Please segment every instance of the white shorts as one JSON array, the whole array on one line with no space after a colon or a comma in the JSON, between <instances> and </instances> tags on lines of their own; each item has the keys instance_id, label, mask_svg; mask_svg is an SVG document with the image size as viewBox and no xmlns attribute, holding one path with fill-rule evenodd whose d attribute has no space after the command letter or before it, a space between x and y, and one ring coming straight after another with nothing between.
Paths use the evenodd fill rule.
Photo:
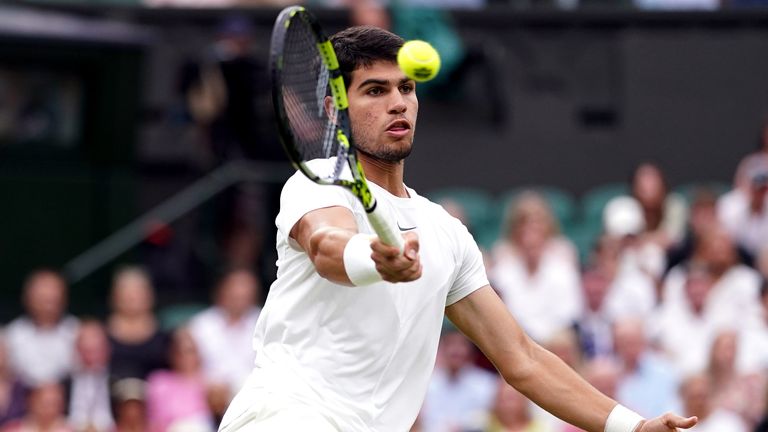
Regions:
<instances>
[{"instance_id":1,"label":"white shorts","mask_svg":"<svg viewBox=\"0 0 768 432\"><path fill-rule=\"evenodd\" d=\"M237 394L230 404L219 427L219 432L301 432L305 431L318 432L341 432L340 428L331 420L321 413L319 409L306 403L289 397L268 392L263 388L252 386L249 381L241 391Z\"/></svg>"}]
</instances>

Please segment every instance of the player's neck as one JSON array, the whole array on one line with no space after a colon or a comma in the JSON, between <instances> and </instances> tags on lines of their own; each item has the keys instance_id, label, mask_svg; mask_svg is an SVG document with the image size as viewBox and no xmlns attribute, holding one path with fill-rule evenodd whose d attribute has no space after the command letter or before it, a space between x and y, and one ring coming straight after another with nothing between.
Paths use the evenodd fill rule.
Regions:
<instances>
[{"instance_id":1,"label":"player's neck","mask_svg":"<svg viewBox=\"0 0 768 432\"><path fill-rule=\"evenodd\" d=\"M403 182L404 168L404 161L393 162L370 158L361 155L360 160L364 170L367 180L383 188L393 195L405 198L410 197Z\"/></svg>"}]
</instances>

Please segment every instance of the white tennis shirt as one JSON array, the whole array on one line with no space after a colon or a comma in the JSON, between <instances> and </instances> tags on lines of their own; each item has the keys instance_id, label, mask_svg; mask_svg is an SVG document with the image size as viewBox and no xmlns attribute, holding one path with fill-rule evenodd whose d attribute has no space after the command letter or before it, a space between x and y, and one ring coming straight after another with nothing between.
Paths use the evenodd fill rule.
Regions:
<instances>
[{"instance_id":1,"label":"white tennis shirt","mask_svg":"<svg viewBox=\"0 0 768 432\"><path fill-rule=\"evenodd\" d=\"M407 188L410 198L397 198L375 184L370 185L379 205L402 230L414 230L419 237L423 276L416 281L396 284L383 282L363 287L349 287L333 283L319 276L308 256L288 233L303 215L315 209L339 206L350 209L354 215L360 232L374 234L358 199L342 187L316 185L297 172L285 184L281 197L281 208L276 220L278 261L277 279L272 286L255 330L254 345L257 355L255 373L268 393L294 398L318 408L343 431L406 432L411 427L421 407L433 368L445 307L459 300L488 283L480 251L466 228L441 208Z\"/></svg>"}]
</instances>

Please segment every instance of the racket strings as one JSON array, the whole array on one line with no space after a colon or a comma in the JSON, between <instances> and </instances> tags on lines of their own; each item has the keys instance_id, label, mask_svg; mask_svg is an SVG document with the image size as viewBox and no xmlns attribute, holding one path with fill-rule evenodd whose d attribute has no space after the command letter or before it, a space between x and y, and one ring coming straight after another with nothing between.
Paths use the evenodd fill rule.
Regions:
<instances>
[{"instance_id":1,"label":"racket strings","mask_svg":"<svg viewBox=\"0 0 768 432\"><path fill-rule=\"evenodd\" d=\"M335 156L346 159L345 148L337 142L334 120L337 114L337 108L332 106L330 116L325 107L325 97L330 94L328 85L329 73L319 54L314 35L308 25L303 20L297 19L291 21L285 35L282 70L282 89L284 108L294 137L295 147L302 160L327 159ZM323 164L312 167L316 175L327 178L338 178L339 170L330 164Z\"/></svg>"}]
</instances>

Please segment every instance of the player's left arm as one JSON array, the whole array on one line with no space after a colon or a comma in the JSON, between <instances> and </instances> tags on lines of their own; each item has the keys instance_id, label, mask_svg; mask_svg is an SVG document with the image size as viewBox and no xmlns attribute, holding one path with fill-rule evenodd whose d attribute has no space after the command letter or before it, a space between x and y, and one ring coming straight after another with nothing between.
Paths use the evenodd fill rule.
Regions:
<instances>
[{"instance_id":1,"label":"player's left arm","mask_svg":"<svg viewBox=\"0 0 768 432\"><path fill-rule=\"evenodd\" d=\"M447 317L479 347L492 362L506 381L538 405L565 421L590 432L604 432L607 418L617 403L594 388L557 357L543 348L528 337L490 286L485 286L446 308ZM669 413L657 418L641 422L634 432L672 432L676 427L689 428L697 422L695 418L684 418Z\"/></svg>"}]
</instances>

